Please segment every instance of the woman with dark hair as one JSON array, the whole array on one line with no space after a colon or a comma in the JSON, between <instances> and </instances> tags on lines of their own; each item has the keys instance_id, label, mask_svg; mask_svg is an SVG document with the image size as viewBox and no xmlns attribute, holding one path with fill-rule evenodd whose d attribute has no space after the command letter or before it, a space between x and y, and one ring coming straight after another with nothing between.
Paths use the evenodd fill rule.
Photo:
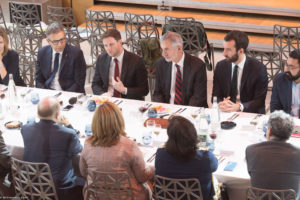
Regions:
<instances>
[{"instance_id":1,"label":"woman with dark hair","mask_svg":"<svg viewBox=\"0 0 300 200\"><path fill-rule=\"evenodd\" d=\"M5 28L4 28L0 26L0 84L8 85L9 79L9 74L12 74L15 84L19 86L26 86L23 80L20 76L19 65L19 57L17 52L8 48L9 42L7 34Z\"/></svg>"},{"instance_id":2,"label":"woman with dark hair","mask_svg":"<svg viewBox=\"0 0 300 200\"><path fill-rule=\"evenodd\" d=\"M155 174L158 175L170 178L177 178L181 179L188 178L195 178L199 179L203 196L203 200L211 200L214 195L214 191L212 183L212 172L216 171L218 164L216 157L209 151L198 150L197 147L198 140L196 131L193 125L190 121L183 117L177 116L173 116L169 122L169 125L167 129L168 139L164 148L159 148L156 153L155 166Z\"/></svg>"},{"instance_id":3,"label":"woman with dark hair","mask_svg":"<svg viewBox=\"0 0 300 200\"><path fill-rule=\"evenodd\" d=\"M151 194L149 186L145 183L150 179L153 178L154 172L154 167L146 167L142 153L139 149L135 142L126 137L126 134L124 130L124 120L121 111L114 103L106 102L98 107L93 117L92 124L92 135L86 140L83 151L81 152L80 161L80 168L81 174L86 178L88 169L95 171L108 172L114 172L125 171L129 174L131 186L134 190L134 195L136 200L144 200L149 199ZM84 194L86 200L86 189L85 187Z\"/></svg>"}]
</instances>

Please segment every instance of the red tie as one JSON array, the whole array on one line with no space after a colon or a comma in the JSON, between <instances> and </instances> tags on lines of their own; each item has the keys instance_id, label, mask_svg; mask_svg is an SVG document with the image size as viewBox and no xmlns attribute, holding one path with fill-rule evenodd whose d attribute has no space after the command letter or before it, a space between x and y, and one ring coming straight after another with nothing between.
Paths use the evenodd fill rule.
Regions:
<instances>
[{"instance_id":1,"label":"red tie","mask_svg":"<svg viewBox=\"0 0 300 200\"><path fill-rule=\"evenodd\" d=\"M175 93L174 104L182 105L183 102L182 97L182 78L180 68L178 64L175 64L175 65L177 69L176 75L175 88Z\"/></svg>"},{"instance_id":2,"label":"red tie","mask_svg":"<svg viewBox=\"0 0 300 200\"><path fill-rule=\"evenodd\" d=\"M117 81L117 77L121 77L119 75L119 67L117 58L114 58L115 65L114 76L115 81ZM119 93L118 91L114 89L113 97L121 97L120 91Z\"/></svg>"}]
</instances>

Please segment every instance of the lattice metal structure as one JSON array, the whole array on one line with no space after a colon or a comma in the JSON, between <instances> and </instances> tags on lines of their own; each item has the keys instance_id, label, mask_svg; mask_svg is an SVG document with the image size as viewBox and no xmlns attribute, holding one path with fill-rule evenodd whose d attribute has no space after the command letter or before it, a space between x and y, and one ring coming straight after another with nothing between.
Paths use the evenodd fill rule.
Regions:
<instances>
[{"instance_id":1,"label":"lattice metal structure","mask_svg":"<svg viewBox=\"0 0 300 200\"><path fill-rule=\"evenodd\" d=\"M277 25L274 25L273 34L273 39L274 39L273 43L273 47L274 51L276 51L280 53L280 58L282 62L286 61L288 57L290 52L296 49L300 49L300 27L291 27L279 25L275 24Z\"/></svg>"},{"instance_id":2,"label":"lattice metal structure","mask_svg":"<svg viewBox=\"0 0 300 200\"><path fill-rule=\"evenodd\" d=\"M3 26L7 31L8 34L9 32L8 31L4 17L4 16L1 5L0 6L0 26Z\"/></svg>"},{"instance_id":3,"label":"lattice metal structure","mask_svg":"<svg viewBox=\"0 0 300 200\"><path fill-rule=\"evenodd\" d=\"M199 22L197 24L193 17L183 18L179 18L167 16L165 18L166 29L169 31L175 32L181 35L183 40L183 48L185 52L192 54L196 54L200 51L204 51L204 50L201 46L198 29L197 26L201 26L201 24L203 28L203 24Z\"/></svg>"},{"instance_id":4,"label":"lattice metal structure","mask_svg":"<svg viewBox=\"0 0 300 200\"><path fill-rule=\"evenodd\" d=\"M157 200L174 200L172 199L183 200L187 199L194 200L202 200L203 198L202 194L201 187L199 180L194 178L186 179L177 179L162 177L164 176L155 175L154 180L155 181L154 186L154 199Z\"/></svg>"},{"instance_id":5,"label":"lattice metal structure","mask_svg":"<svg viewBox=\"0 0 300 200\"><path fill-rule=\"evenodd\" d=\"M95 70L96 61L98 56L102 53L105 52L104 46L102 42L101 37L103 33L110 29L116 29L115 19L114 18L114 14L110 11L102 11L86 10L85 16L86 20L86 27L88 34L88 42L90 43L91 49L92 68L90 69L89 78L87 79L91 80L92 69L93 70Z\"/></svg>"},{"instance_id":6,"label":"lattice metal structure","mask_svg":"<svg viewBox=\"0 0 300 200\"><path fill-rule=\"evenodd\" d=\"M87 194L88 200L98 200L100 196L102 198L100 199L111 200L134 200L134 197L133 188L131 188L131 185L129 176L127 172L103 172L88 170L88 174L87 181L88 181L87 188Z\"/></svg>"},{"instance_id":7,"label":"lattice metal structure","mask_svg":"<svg viewBox=\"0 0 300 200\"><path fill-rule=\"evenodd\" d=\"M24 28L29 29L36 32L37 33L39 33L40 37L45 38L45 35L42 27L41 20L42 22L41 16L41 12L40 5L36 4L32 4L19 2L9 2L10 12L12 22L16 24L18 28Z\"/></svg>"},{"instance_id":8,"label":"lattice metal structure","mask_svg":"<svg viewBox=\"0 0 300 200\"><path fill-rule=\"evenodd\" d=\"M131 52L141 56L141 54L139 42L139 33L138 33L140 26L146 22L147 23L154 25L154 18L151 14L139 15L126 12L124 14L126 41L127 44L130 48ZM156 34L153 28L153 26L143 26L140 30L141 34L141 38L152 38L156 37Z\"/></svg>"},{"instance_id":9,"label":"lattice metal structure","mask_svg":"<svg viewBox=\"0 0 300 200\"><path fill-rule=\"evenodd\" d=\"M28 86L33 87L35 86L35 71L36 61L32 56L28 56L20 55L19 58L19 65L20 73L24 81Z\"/></svg>"},{"instance_id":10,"label":"lattice metal structure","mask_svg":"<svg viewBox=\"0 0 300 200\"><path fill-rule=\"evenodd\" d=\"M283 71L283 65L280 60L280 56L278 52L264 52L252 50L250 49L247 53L247 55L251 57L256 59L261 62L266 66L267 70L268 77L269 89L271 89L273 85L273 81L276 75Z\"/></svg>"},{"instance_id":11,"label":"lattice metal structure","mask_svg":"<svg viewBox=\"0 0 300 200\"><path fill-rule=\"evenodd\" d=\"M50 169L48 163L35 163L22 161L12 157L12 172L15 188L16 196L22 199L39 200L58 200L58 196L57 196Z\"/></svg>"},{"instance_id":12,"label":"lattice metal structure","mask_svg":"<svg viewBox=\"0 0 300 200\"><path fill-rule=\"evenodd\" d=\"M283 190L275 190L263 189L252 187L250 187L247 192L247 200L296 200L296 195L295 191L291 189Z\"/></svg>"},{"instance_id":13,"label":"lattice metal structure","mask_svg":"<svg viewBox=\"0 0 300 200\"><path fill-rule=\"evenodd\" d=\"M47 6L47 13L48 23L50 24L54 22L59 22L64 26L68 43L79 48L80 48L80 43L86 40L80 36L78 29L74 14L72 8L68 7L61 7Z\"/></svg>"}]
</instances>

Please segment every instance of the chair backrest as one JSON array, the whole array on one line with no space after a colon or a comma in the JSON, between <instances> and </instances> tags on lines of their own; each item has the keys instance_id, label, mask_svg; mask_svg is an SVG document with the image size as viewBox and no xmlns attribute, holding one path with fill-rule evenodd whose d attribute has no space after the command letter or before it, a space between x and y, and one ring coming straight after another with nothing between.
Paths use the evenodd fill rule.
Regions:
<instances>
[{"instance_id":1,"label":"chair backrest","mask_svg":"<svg viewBox=\"0 0 300 200\"><path fill-rule=\"evenodd\" d=\"M88 172L87 183L87 198L90 200L94 200L99 199L100 196L102 198L100 199L111 200L132 200L134 199L134 195L133 190L131 187L130 179L128 173L126 172L104 172L94 171L89 169Z\"/></svg>"},{"instance_id":2,"label":"chair backrest","mask_svg":"<svg viewBox=\"0 0 300 200\"><path fill-rule=\"evenodd\" d=\"M291 27L275 24L273 30L273 40L274 38L273 45L273 50L279 52L280 54L280 58L282 63L287 60L288 57L290 52L296 49L300 49L300 26L298 27Z\"/></svg>"},{"instance_id":3,"label":"chair backrest","mask_svg":"<svg viewBox=\"0 0 300 200\"><path fill-rule=\"evenodd\" d=\"M154 181L155 181L154 186L154 199L157 200L174 200L172 199L181 200L187 200L185 199L194 200L202 200L203 198L202 194L201 187L199 180L195 178L185 179L181 179L167 178L162 176L156 175L155 174Z\"/></svg>"},{"instance_id":4,"label":"chair backrest","mask_svg":"<svg viewBox=\"0 0 300 200\"><path fill-rule=\"evenodd\" d=\"M11 21L17 25L17 27L22 28L29 28L34 31L38 31L44 38L44 33L41 22L42 21L41 16L41 9L38 9L40 5L36 4L32 4L23 2L9 2Z\"/></svg>"},{"instance_id":5,"label":"chair backrest","mask_svg":"<svg viewBox=\"0 0 300 200\"><path fill-rule=\"evenodd\" d=\"M54 200L52 199L58 200L50 169L48 163L35 163L22 161L12 157L12 172L15 188L16 196L19 197L33 200L37 199L42 200Z\"/></svg>"},{"instance_id":6,"label":"chair backrest","mask_svg":"<svg viewBox=\"0 0 300 200\"><path fill-rule=\"evenodd\" d=\"M273 190L250 187L247 191L247 200L296 200L296 195L295 191L291 189L283 190Z\"/></svg>"},{"instance_id":7,"label":"chair backrest","mask_svg":"<svg viewBox=\"0 0 300 200\"><path fill-rule=\"evenodd\" d=\"M252 50L250 49L247 53L247 55L251 57L256 59L265 65L267 69L268 78L269 88L272 88L273 82L274 79L276 75L283 71L283 67L281 61L280 62L280 57L278 52L264 52Z\"/></svg>"},{"instance_id":8,"label":"chair backrest","mask_svg":"<svg viewBox=\"0 0 300 200\"><path fill-rule=\"evenodd\" d=\"M140 38L156 38L157 36L153 26L155 26L154 22L154 18L151 14L139 15L126 12L124 13L125 29L126 37L126 41L130 48L131 52L135 53L141 56L141 54L139 42ZM146 23L145 22L153 25L151 26L143 26L141 29L141 25ZM139 33L140 31L140 35L139 37Z\"/></svg>"},{"instance_id":9,"label":"chair backrest","mask_svg":"<svg viewBox=\"0 0 300 200\"><path fill-rule=\"evenodd\" d=\"M85 40L81 38L78 30L76 20L73 11L71 7L61 7L47 6L47 13L48 23L50 24L54 22L58 22L60 23L64 26L67 40L68 43L77 47L80 48L80 43Z\"/></svg>"}]
</instances>

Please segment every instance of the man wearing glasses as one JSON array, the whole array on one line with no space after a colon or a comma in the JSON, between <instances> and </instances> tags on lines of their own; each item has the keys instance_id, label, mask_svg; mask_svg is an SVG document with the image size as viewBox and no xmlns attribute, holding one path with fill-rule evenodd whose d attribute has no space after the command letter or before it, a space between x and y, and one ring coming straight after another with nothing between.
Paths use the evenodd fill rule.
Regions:
<instances>
[{"instance_id":1,"label":"man wearing glasses","mask_svg":"<svg viewBox=\"0 0 300 200\"><path fill-rule=\"evenodd\" d=\"M76 47L66 44L66 36L62 25L56 22L54 22L48 26L46 32L47 40L50 45L41 48L38 52L36 68L36 87L41 88L77 92L84 93L84 88L86 72L86 65L83 54L82 50Z\"/></svg>"},{"instance_id":2,"label":"man wearing glasses","mask_svg":"<svg viewBox=\"0 0 300 200\"><path fill-rule=\"evenodd\" d=\"M272 112L276 110L282 110L294 116L299 117L300 99L300 49L289 52L289 56L286 64L285 71L277 75L274 80L270 105Z\"/></svg>"}]
</instances>

